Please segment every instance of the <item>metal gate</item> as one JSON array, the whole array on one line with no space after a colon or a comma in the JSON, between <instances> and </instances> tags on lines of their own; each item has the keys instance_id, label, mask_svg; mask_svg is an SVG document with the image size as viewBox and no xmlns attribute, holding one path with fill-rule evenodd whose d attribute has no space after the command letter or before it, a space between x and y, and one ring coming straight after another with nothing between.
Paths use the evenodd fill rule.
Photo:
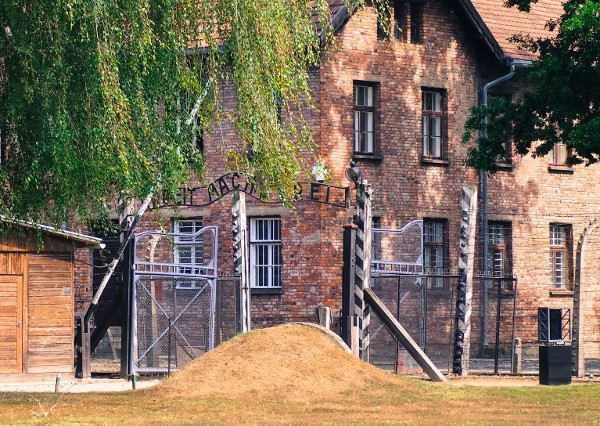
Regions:
<instances>
[{"instance_id":1,"label":"metal gate","mask_svg":"<svg viewBox=\"0 0 600 426\"><path fill-rule=\"evenodd\" d=\"M384 229L376 228L372 229L371 268L371 288L395 316L399 319L402 302L396 281L405 276L419 290L422 282L423 264L422 251L423 243L422 234L423 220L416 220L409 223L401 229ZM371 314L370 334L369 359L372 364L387 370L396 370L399 357L399 349L397 341L386 328L380 318ZM411 332L412 337L421 344L420 339ZM422 311L422 306L418 306L417 310Z\"/></svg>"},{"instance_id":2,"label":"metal gate","mask_svg":"<svg viewBox=\"0 0 600 426\"><path fill-rule=\"evenodd\" d=\"M373 229L371 269L371 288L377 295L415 341L440 370L447 370L451 367L453 335L452 330L457 276L448 274L443 265L434 266L436 262L429 261L430 268L425 267L424 257L430 255L423 248L423 220L416 220L409 223L401 229ZM404 373L418 372L421 368L385 327L381 319L372 313L370 329L370 362L381 368Z\"/></svg>"},{"instance_id":3,"label":"metal gate","mask_svg":"<svg viewBox=\"0 0 600 426\"><path fill-rule=\"evenodd\" d=\"M130 345L131 372L167 372L181 367L215 346L215 319L218 231L216 226L207 226L194 233L177 233L143 232L134 237L134 266L132 300L132 321Z\"/></svg>"}]
</instances>

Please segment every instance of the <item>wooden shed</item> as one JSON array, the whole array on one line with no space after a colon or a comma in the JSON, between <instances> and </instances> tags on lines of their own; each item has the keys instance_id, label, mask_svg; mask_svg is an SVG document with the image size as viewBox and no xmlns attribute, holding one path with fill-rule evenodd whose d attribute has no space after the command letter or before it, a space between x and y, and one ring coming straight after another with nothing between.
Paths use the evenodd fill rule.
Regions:
<instances>
[{"instance_id":1,"label":"wooden shed","mask_svg":"<svg viewBox=\"0 0 600 426\"><path fill-rule=\"evenodd\" d=\"M60 230L47 226L37 226L21 222L12 222L13 229L6 233L0 233L0 373L74 373L74 251L79 248L99 245L100 239L73 232Z\"/></svg>"}]
</instances>

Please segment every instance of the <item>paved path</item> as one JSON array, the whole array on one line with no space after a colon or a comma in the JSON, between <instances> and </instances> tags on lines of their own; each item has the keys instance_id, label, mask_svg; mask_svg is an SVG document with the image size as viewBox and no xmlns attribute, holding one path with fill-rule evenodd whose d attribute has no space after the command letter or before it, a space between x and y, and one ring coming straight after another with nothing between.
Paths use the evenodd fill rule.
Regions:
<instances>
[{"instance_id":1,"label":"paved path","mask_svg":"<svg viewBox=\"0 0 600 426\"><path fill-rule=\"evenodd\" d=\"M124 379L109 379L101 378L83 379L61 378L59 391L72 393L81 392L110 392L131 390L132 386L131 382ZM55 376L32 381L9 383L0 383L0 393L7 392L54 392L55 388ZM137 389L147 388L157 384L161 381L153 378L148 380L138 379L137 384Z\"/></svg>"}]
</instances>

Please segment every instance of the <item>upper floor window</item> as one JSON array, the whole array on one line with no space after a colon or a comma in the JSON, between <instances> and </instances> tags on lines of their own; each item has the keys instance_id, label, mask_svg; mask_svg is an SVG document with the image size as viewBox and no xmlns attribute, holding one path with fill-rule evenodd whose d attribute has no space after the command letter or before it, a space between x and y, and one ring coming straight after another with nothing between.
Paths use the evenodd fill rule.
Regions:
<instances>
[{"instance_id":1,"label":"upper floor window","mask_svg":"<svg viewBox=\"0 0 600 426\"><path fill-rule=\"evenodd\" d=\"M410 43L415 44L421 43L422 39L422 26L423 17L422 19L423 11L422 4L418 3L412 3L411 1L409 9L409 15L408 19L410 23Z\"/></svg>"},{"instance_id":2,"label":"upper floor window","mask_svg":"<svg viewBox=\"0 0 600 426\"><path fill-rule=\"evenodd\" d=\"M204 154L204 127L199 114L198 113L199 104L197 104L199 98L195 93L186 91L182 93L178 101L182 121L181 121L178 126L192 125L192 139L191 144L192 150L192 154ZM183 130L180 126L177 131Z\"/></svg>"},{"instance_id":3,"label":"upper floor window","mask_svg":"<svg viewBox=\"0 0 600 426\"><path fill-rule=\"evenodd\" d=\"M197 153L204 154L204 130L201 124L199 119L197 118L195 122L194 128L193 139L193 145Z\"/></svg>"},{"instance_id":4,"label":"upper floor window","mask_svg":"<svg viewBox=\"0 0 600 426\"><path fill-rule=\"evenodd\" d=\"M508 277L512 275L511 265L512 261L511 238L512 240L511 224L502 222L490 222L488 226L488 255L486 263L486 267L489 275L496 277Z\"/></svg>"},{"instance_id":5,"label":"upper floor window","mask_svg":"<svg viewBox=\"0 0 600 426\"><path fill-rule=\"evenodd\" d=\"M281 218L250 218L250 281L252 287L281 287L281 273L282 261Z\"/></svg>"},{"instance_id":6,"label":"upper floor window","mask_svg":"<svg viewBox=\"0 0 600 426\"><path fill-rule=\"evenodd\" d=\"M353 128L354 152L362 154L374 154L374 142L375 106L376 86L371 84L355 82L353 88Z\"/></svg>"},{"instance_id":7,"label":"upper floor window","mask_svg":"<svg viewBox=\"0 0 600 426\"><path fill-rule=\"evenodd\" d=\"M444 270L446 255L447 240L446 221L437 219L424 219L423 224L423 264L425 274L438 275L442 275ZM429 281L428 286L439 288L443 287L443 277L434 277Z\"/></svg>"},{"instance_id":8,"label":"upper floor window","mask_svg":"<svg viewBox=\"0 0 600 426\"><path fill-rule=\"evenodd\" d=\"M390 35L394 38L403 42L409 42L413 44L417 44L422 42L423 17L423 11L422 2L416 1L390 1L390 7L388 15L383 19L387 19L392 25ZM378 16L378 38L383 39L386 35L383 28L384 24Z\"/></svg>"},{"instance_id":9,"label":"upper floor window","mask_svg":"<svg viewBox=\"0 0 600 426\"><path fill-rule=\"evenodd\" d=\"M423 157L427 158L440 159L444 157L443 136L443 95L441 91L427 90L422 90L422 133Z\"/></svg>"},{"instance_id":10,"label":"upper floor window","mask_svg":"<svg viewBox=\"0 0 600 426\"><path fill-rule=\"evenodd\" d=\"M571 285L570 280L570 270L572 246L572 240L571 225L559 224L554 224L550 226L550 258L551 280L551 287L557 289L569 289Z\"/></svg>"},{"instance_id":11,"label":"upper floor window","mask_svg":"<svg viewBox=\"0 0 600 426\"><path fill-rule=\"evenodd\" d=\"M570 151L565 144L558 143L554 145L554 146L550 153L550 165L559 166L565 166L567 165L566 161L570 154Z\"/></svg>"},{"instance_id":12,"label":"upper floor window","mask_svg":"<svg viewBox=\"0 0 600 426\"><path fill-rule=\"evenodd\" d=\"M506 166L512 164L512 139L508 135L502 144L502 148L503 152L496 157L496 162L499 167ZM493 107L497 105L501 107L506 104L511 102L512 98L511 94L502 93L504 94L490 94L488 99L489 105ZM507 130L510 130L510 127L512 127L512 122L506 121Z\"/></svg>"}]
</instances>

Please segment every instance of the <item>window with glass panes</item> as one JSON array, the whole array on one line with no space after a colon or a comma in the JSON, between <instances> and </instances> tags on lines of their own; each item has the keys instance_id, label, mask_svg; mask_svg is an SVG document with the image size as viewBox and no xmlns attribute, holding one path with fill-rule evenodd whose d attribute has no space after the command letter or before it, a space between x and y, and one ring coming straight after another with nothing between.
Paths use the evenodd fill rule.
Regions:
<instances>
[{"instance_id":1,"label":"window with glass panes","mask_svg":"<svg viewBox=\"0 0 600 426\"><path fill-rule=\"evenodd\" d=\"M281 287L281 273L282 259L281 252L282 248L281 233L281 218L250 218L250 281L252 287Z\"/></svg>"},{"instance_id":2,"label":"window with glass panes","mask_svg":"<svg viewBox=\"0 0 600 426\"><path fill-rule=\"evenodd\" d=\"M445 243L444 238L445 230L444 221L440 220L436 220L424 219L423 224L423 261L424 271L426 274L441 275L444 273L444 261ZM429 286L436 287L443 287L443 278L439 277L435 277L430 281Z\"/></svg>"},{"instance_id":3,"label":"window with glass panes","mask_svg":"<svg viewBox=\"0 0 600 426\"><path fill-rule=\"evenodd\" d=\"M191 265L203 265L203 252L202 235L196 236L195 234L204 227L203 219L196 218L194 219L179 219L174 222L174 232L177 234L174 239L174 262L180 264L178 272L191 274L198 271L197 269L194 271ZM195 288L196 281L179 280L177 284L177 288ZM190 265L189 267L184 265Z\"/></svg>"},{"instance_id":4,"label":"window with glass panes","mask_svg":"<svg viewBox=\"0 0 600 426\"><path fill-rule=\"evenodd\" d=\"M498 155L495 160L498 163L507 165L512 163L512 141L509 136L502 144L503 153ZM510 103L512 99L512 95L504 93L505 94L490 94L488 98L489 105L494 108L496 105L501 106L507 103ZM512 127L512 123L508 122L506 124L508 129Z\"/></svg>"},{"instance_id":5,"label":"window with glass panes","mask_svg":"<svg viewBox=\"0 0 600 426\"><path fill-rule=\"evenodd\" d=\"M410 10L410 32L411 36L410 41L412 44L416 44L421 43L421 35L423 18L422 17L423 11L422 4L416 3L410 3L409 12Z\"/></svg>"},{"instance_id":6,"label":"window with glass panes","mask_svg":"<svg viewBox=\"0 0 600 426\"><path fill-rule=\"evenodd\" d=\"M374 104L375 96L375 86L362 83L354 83L353 90L353 130L354 152L365 154L374 154L374 122L375 108Z\"/></svg>"},{"instance_id":7,"label":"window with glass panes","mask_svg":"<svg viewBox=\"0 0 600 426\"><path fill-rule=\"evenodd\" d=\"M510 265L510 253L511 223L493 222L488 223L488 257L486 265L489 275L496 277L511 276Z\"/></svg>"},{"instance_id":8,"label":"window with glass panes","mask_svg":"<svg viewBox=\"0 0 600 426\"><path fill-rule=\"evenodd\" d=\"M556 143L550 153L550 164L553 165L563 166L566 165L567 158L569 157L570 152L566 145L561 143Z\"/></svg>"},{"instance_id":9,"label":"window with glass panes","mask_svg":"<svg viewBox=\"0 0 600 426\"><path fill-rule=\"evenodd\" d=\"M551 287L558 289L568 289L569 269L569 252L571 233L570 225L550 225L550 258L551 280Z\"/></svg>"},{"instance_id":10,"label":"window with glass panes","mask_svg":"<svg viewBox=\"0 0 600 426\"><path fill-rule=\"evenodd\" d=\"M422 95L422 132L423 156L429 158L443 158L442 130L442 93L439 91L423 90Z\"/></svg>"},{"instance_id":11,"label":"window with glass panes","mask_svg":"<svg viewBox=\"0 0 600 426\"><path fill-rule=\"evenodd\" d=\"M409 42L415 44L421 43L422 39L423 19L423 11L422 2L417 2L396 1L390 2L390 8L387 15L382 17L388 21L392 19L391 12L393 10L392 32L391 36L403 42ZM379 39L384 39L386 35L383 27L385 26L378 15L378 29L377 34Z\"/></svg>"}]
</instances>

